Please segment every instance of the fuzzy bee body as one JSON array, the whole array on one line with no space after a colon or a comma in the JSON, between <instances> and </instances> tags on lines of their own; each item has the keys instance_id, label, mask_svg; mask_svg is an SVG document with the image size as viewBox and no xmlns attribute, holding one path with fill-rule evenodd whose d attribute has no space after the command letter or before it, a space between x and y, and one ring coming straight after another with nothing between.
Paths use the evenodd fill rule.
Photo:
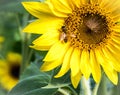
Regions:
<instances>
[{"instance_id":1,"label":"fuzzy bee body","mask_svg":"<svg viewBox=\"0 0 120 95\"><path fill-rule=\"evenodd\" d=\"M62 26L61 28L60 37L59 38L61 42L65 42L65 44L68 40L68 38L73 37L77 37L73 34L71 34L67 33L67 30L65 26Z\"/></svg>"},{"instance_id":2,"label":"fuzzy bee body","mask_svg":"<svg viewBox=\"0 0 120 95\"><path fill-rule=\"evenodd\" d=\"M59 38L61 42L67 42L67 36L63 31L60 35L60 38Z\"/></svg>"},{"instance_id":3,"label":"fuzzy bee body","mask_svg":"<svg viewBox=\"0 0 120 95\"><path fill-rule=\"evenodd\" d=\"M60 38L59 38L61 42L67 42L67 34L66 36L67 30L65 26L62 26L61 29L60 34Z\"/></svg>"}]
</instances>

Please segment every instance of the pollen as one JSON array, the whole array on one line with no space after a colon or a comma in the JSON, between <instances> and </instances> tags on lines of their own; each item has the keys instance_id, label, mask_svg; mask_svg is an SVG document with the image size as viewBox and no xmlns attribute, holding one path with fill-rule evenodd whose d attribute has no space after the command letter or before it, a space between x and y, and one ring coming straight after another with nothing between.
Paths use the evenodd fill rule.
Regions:
<instances>
[{"instance_id":1,"label":"pollen","mask_svg":"<svg viewBox=\"0 0 120 95\"><path fill-rule=\"evenodd\" d=\"M64 26L61 27L61 31L60 32L64 33L65 37L65 42L69 41L72 47L81 49L85 49L89 50L98 47L96 46L101 46L106 44L109 38L112 31L110 28L110 27L116 25L113 22L112 18L110 18L110 14L106 12L107 11L102 9L96 4L86 4L79 7L79 8L77 7L76 6L72 12L72 14L68 15L68 16L64 21Z\"/></svg>"}]
</instances>

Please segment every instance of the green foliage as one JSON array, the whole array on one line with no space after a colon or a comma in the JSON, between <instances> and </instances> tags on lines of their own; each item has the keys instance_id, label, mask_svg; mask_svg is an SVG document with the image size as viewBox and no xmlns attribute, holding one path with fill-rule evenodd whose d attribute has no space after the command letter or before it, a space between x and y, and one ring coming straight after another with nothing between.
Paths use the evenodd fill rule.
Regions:
<instances>
[{"instance_id":1,"label":"green foliage","mask_svg":"<svg viewBox=\"0 0 120 95\"><path fill-rule=\"evenodd\" d=\"M0 3L0 11L13 12L18 12L16 13L20 12L18 13L24 13L25 11L21 4L20 0L1 0Z\"/></svg>"},{"instance_id":2,"label":"green foliage","mask_svg":"<svg viewBox=\"0 0 120 95\"><path fill-rule=\"evenodd\" d=\"M7 94L10 95L55 95L55 94L59 88L64 87L69 85L67 84L60 84L61 82L57 80L57 84L52 84L52 78L53 80L52 73L53 72L43 73L45 72L40 72L39 67L37 64L33 63L24 71L24 72L21 77L21 79L17 85Z\"/></svg>"}]
</instances>

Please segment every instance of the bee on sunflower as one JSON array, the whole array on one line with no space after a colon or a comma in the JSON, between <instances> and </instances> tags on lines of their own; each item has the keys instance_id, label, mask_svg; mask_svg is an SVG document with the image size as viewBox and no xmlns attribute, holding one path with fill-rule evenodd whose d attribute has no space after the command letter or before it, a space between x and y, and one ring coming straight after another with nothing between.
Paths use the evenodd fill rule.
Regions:
<instances>
[{"instance_id":1,"label":"bee on sunflower","mask_svg":"<svg viewBox=\"0 0 120 95\"><path fill-rule=\"evenodd\" d=\"M34 41L33 42L33 46L30 46L33 48L39 50L44 50L44 51L48 50L48 52L44 59L43 58L44 63L41 68L42 71L48 71L53 69L59 66L61 66L61 68L57 75L55 75L55 79L56 78L63 76L66 72L71 71L71 81L75 89L78 85L82 76L83 76L87 79L92 75L96 83L100 82L101 76L101 69L102 69L110 80L116 85L118 81L118 77L117 72L120 72L120 63L119 59L120 55L119 56L120 50L120 23L119 25L120 19L120 0L110 0L112 1L106 0L46 0L43 2L24 2L22 3L26 10L38 19L31 23L26 27L25 27L23 31L29 33L42 34L42 36L41 36Z\"/></svg>"}]
</instances>

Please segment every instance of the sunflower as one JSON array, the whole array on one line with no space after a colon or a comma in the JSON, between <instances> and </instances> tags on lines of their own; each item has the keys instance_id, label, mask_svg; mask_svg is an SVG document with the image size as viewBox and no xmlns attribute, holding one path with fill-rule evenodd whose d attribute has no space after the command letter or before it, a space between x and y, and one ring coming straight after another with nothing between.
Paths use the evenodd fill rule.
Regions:
<instances>
[{"instance_id":1,"label":"sunflower","mask_svg":"<svg viewBox=\"0 0 120 95\"><path fill-rule=\"evenodd\" d=\"M9 53L8 52L7 59L6 60L2 60L1 58L0 63L0 83L6 90L10 90L15 86L18 81L19 77L19 73L21 60L21 55L17 53L11 53L13 52Z\"/></svg>"},{"instance_id":2,"label":"sunflower","mask_svg":"<svg viewBox=\"0 0 120 95\"><path fill-rule=\"evenodd\" d=\"M0 44L4 42L5 38L2 36L0 36Z\"/></svg>"},{"instance_id":3,"label":"sunflower","mask_svg":"<svg viewBox=\"0 0 120 95\"><path fill-rule=\"evenodd\" d=\"M41 68L42 71L48 71L53 69L59 66L61 66L60 70L57 75L54 76L57 78L63 76L69 69L71 72L71 81L73 85L75 88L77 87L82 76L83 76L87 79L92 75L96 83L100 82L101 76L101 70L103 70L109 79L116 85L118 81L118 77L117 73L120 72L120 63L119 59L120 47L120 8L119 3L120 5L120 0L110 0L112 1L106 0L47 0L43 2L24 2L22 3L26 10L38 19L36 20L23 29L24 32L39 34L43 34L41 36L34 41L33 40L33 44L31 47L38 50L49 50L47 54L44 59L43 58L44 63Z\"/></svg>"},{"instance_id":4,"label":"sunflower","mask_svg":"<svg viewBox=\"0 0 120 95\"><path fill-rule=\"evenodd\" d=\"M0 50L1 52L3 41L4 43L5 38L2 36L0 36Z\"/></svg>"}]
</instances>

